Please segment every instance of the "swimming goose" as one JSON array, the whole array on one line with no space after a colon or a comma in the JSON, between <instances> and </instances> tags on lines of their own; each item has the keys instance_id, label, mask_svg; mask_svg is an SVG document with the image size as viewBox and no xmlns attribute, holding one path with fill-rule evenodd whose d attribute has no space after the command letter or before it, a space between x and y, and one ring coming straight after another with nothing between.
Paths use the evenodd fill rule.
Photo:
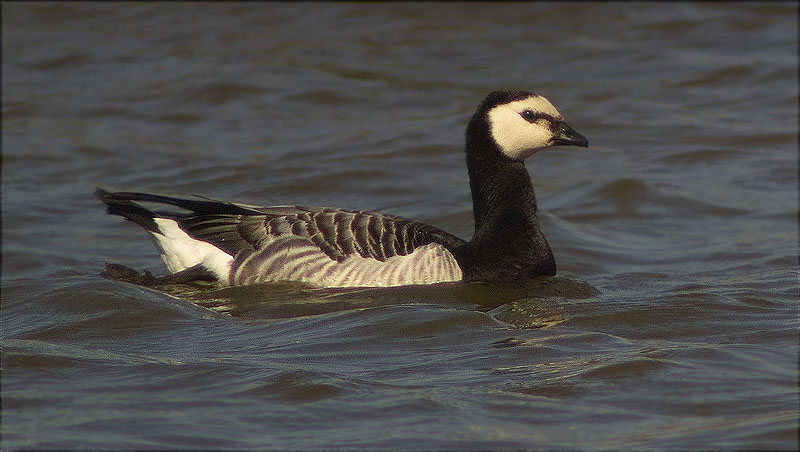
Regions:
<instances>
[{"instance_id":1,"label":"swimming goose","mask_svg":"<svg viewBox=\"0 0 800 452\"><path fill-rule=\"evenodd\" d=\"M295 206L259 207L200 198L190 199L131 192L109 192L98 188L95 195L106 204L108 213L120 215L144 228L149 234L172 276L205 274L225 285L242 285L276 281L298 281L321 287L365 287L410 285L457 281L509 281L557 273L554 257L537 221L535 196L530 177L522 161L536 152L555 146L588 146L588 140L569 126L551 103L540 95L525 91L496 91L489 94L478 107L467 126L465 152L473 203L475 234L469 242L424 223L379 212ZM153 211L141 206L142 202L173 206L172 211Z\"/></svg>"}]
</instances>

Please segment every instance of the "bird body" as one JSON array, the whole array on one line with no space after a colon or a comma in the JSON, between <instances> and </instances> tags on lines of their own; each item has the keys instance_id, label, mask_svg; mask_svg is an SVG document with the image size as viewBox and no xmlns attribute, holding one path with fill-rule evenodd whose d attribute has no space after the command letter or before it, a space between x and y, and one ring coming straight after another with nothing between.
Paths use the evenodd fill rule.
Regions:
<instances>
[{"instance_id":1,"label":"bird body","mask_svg":"<svg viewBox=\"0 0 800 452\"><path fill-rule=\"evenodd\" d=\"M171 275L202 270L224 285L241 285L277 281L298 281L321 287L358 287L395 286L457 281L509 281L521 278L556 274L555 260L536 218L536 203L532 183L522 160L534 153L555 145L587 146L587 140L566 124L560 114L544 97L525 91L497 91L488 95L478 107L467 128L465 152L473 199L475 234L469 242L424 223L384 213L298 206L259 207L205 199L177 198L143 193L96 191L96 195L107 205L107 213L120 215L142 226L150 235ZM149 210L141 204L171 205L187 212Z\"/></svg>"}]
</instances>

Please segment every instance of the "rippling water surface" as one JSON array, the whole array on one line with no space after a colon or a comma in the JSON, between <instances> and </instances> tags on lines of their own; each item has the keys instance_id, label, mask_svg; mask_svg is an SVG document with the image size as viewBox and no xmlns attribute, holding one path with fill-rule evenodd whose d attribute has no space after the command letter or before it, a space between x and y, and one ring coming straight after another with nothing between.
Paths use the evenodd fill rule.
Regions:
<instances>
[{"instance_id":1,"label":"rippling water surface","mask_svg":"<svg viewBox=\"0 0 800 452\"><path fill-rule=\"evenodd\" d=\"M797 444L798 274L797 241L798 76L796 4L302 4L2 4L2 448L501 448L795 448ZM106 214L91 192L95 186L179 194L194 193L253 204L305 204L381 210L423 220L468 239L474 226L462 148L465 123L486 92L501 88L532 89L549 97L576 129L590 138L590 149L558 149L535 155L528 163L536 187L543 228L555 253L560 276L516 287L464 284L388 289L325 290L282 284L232 288L182 286L157 291L98 277L106 261L164 273L152 244L138 227Z\"/></svg>"}]
</instances>

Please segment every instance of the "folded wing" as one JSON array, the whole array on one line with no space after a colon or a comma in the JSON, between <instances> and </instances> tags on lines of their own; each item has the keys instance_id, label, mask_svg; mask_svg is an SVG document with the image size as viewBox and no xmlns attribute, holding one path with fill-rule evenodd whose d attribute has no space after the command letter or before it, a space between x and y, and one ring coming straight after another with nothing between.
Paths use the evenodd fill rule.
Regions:
<instances>
[{"instance_id":1,"label":"folded wing","mask_svg":"<svg viewBox=\"0 0 800 452\"><path fill-rule=\"evenodd\" d=\"M257 207L203 199L191 199L127 192L114 193L98 190L96 195L108 205L109 213L119 214L141 225L151 233L170 271L179 271L181 266L202 263L202 259L169 257L169 253L204 250L202 246L176 247L162 243L166 220L173 220L189 239L209 244L232 258L229 264L219 264L219 255L207 260L223 266L223 270L216 269L222 282L235 285L282 280L296 280L324 286L386 286L461 280L461 271L451 251L465 244L463 240L429 225L400 217L374 212L295 206ZM154 212L143 207L140 202L174 206L189 212ZM223 281L224 265L229 265L227 281ZM177 231L171 231L173 243ZM183 263L171 266L169 261Z\"/></svg>"}]
</instances>

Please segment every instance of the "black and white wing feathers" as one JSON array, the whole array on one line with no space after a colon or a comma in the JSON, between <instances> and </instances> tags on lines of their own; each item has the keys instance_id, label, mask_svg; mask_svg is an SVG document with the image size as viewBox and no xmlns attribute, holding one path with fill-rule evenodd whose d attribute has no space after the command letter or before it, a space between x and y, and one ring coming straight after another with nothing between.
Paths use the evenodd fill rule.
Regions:
<instances>
[{"instance_id":1,"label":"black and white wing feathers","mask_svg":"<svg viewBox=\"0 0 800 452\"><path fill-rule=\"evenodd\" d=\"M451 250L463 244L463 240L429 225L397 216L374 212L326 208L297 207L272 207L258 208L259 214L220 214L188 215L177 220L182 227L189 235L213 244L234 256L242 250L259 250L271 238L289 235L308 239L331 259L341 261L352 255L373 259L383 262L392 257L408 255L421 246L431 243L438 243Z\"/></svg>"},{"instance_id":2,"label":"black and white wing feathers","mask_svg":"<svg viewBox=\"0 0 800 452\"><path fill-rule=\"evenodd\" d=\"M161 245L162 257L173 272L191 263L206 261L213 262L220 279L227 284L246 284L276 280L298 280L324 286L397 285L460 280L462 273L452 251L466 243L462 239L423 223L392 215L375 212L293 206L259 207L202 199L175 198L151 194L123 192L114 193L98 190L97 195L108 207L108 212L120 215L146 228ZM174 206L187 212L148 210L139 203ZM198 258L179 254L196 249L202 251L206 257ZM187 246L171 246L176 242L182 242ZM208 243L218 250L209 252ZM171 235L168 239L161 239L162 234ZM183 233L186 239L175 240Z\"/></svg>"}]
</instances>

